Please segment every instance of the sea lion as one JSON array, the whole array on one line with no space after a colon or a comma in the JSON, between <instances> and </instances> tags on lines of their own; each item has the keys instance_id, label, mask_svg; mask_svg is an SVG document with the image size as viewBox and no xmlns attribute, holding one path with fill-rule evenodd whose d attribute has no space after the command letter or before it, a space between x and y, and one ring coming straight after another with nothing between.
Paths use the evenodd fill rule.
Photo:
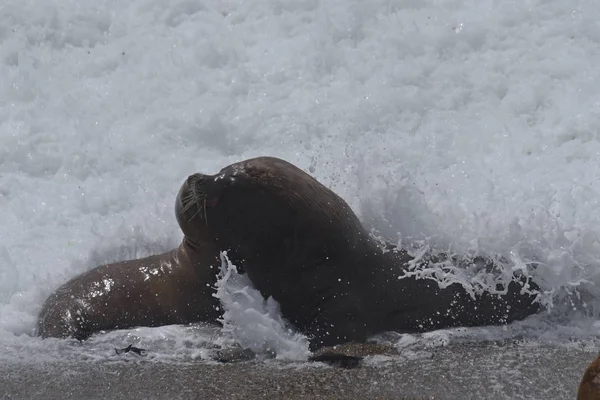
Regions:
<instances>
[{"instance_id":1,"label":"sea lion","mask_svg":"<svg viewBox=\"0 0 600 400\"><path fill-rule=\"evenodd\" d=\"M588 366L585 372L581 381L578 389L577 400L600 400L600 356L597 356L595 360Z\"/></svg>"},{"instance_id":2,"label":"sea lion","mask_svg":"<svg viewBox=\"0 0 600 400\"><path fill-rule=\"evenodd\" d=\"M279 304L283 316L309 337L311 349L353 341L364 342L368 336L385 331L420 332L450 327L504 324L521 319L539 310L539 305L531 292L538 288L533 282L511 282L502 296L486 293L470 295L462 285L456 283L441 289L435 280L406 275L411 258L404 250L384 254L364 228L355 214L344 200L302 170L283 160L271 157L260 157L229 165L214 175L195 174L197 205L201 210L197 215L212 231L220 248L226 250L231 261L241 267L265 298L272 296Z\"/></svg>"},{"instance_id":3,"label":"sea lion","mask_svg":"<svg viewBox=\"0 0 600 400\"><path fill-rule=\"evenodd\" d=\"M220 316L218 300L213 295L220 264L220 252L212 234L202 220L194 217L200 210L194 200L196 196L194 178L190 177L183 184L175 201L175 213L184 237L179 247L165 253L140 259L119 262L97 267L74 278L62 286L46 300L39 315L38 332L42 337L73 337L81 341L97 331L127 328L138 326L156 326L204 321L215 321Z\"/></svg>"}]
</instances>

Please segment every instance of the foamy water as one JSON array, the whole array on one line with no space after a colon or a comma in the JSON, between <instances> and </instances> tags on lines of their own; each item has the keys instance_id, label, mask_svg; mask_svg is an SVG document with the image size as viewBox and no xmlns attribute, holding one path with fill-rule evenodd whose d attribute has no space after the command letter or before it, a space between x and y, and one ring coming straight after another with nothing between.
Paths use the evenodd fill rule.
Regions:
<instances>
[{"instance_id":1,"label":"foamy water","mask_svg":"<svg viewBox=\"0 0 600 400\"><path fill-rule=\"evenodd\" d=\"M214 326L143 328L100 335L83 344L56 340L42 341L33 335L37 314L46 296L70 278L98 264L156 253L176 246L182 237L173 215L173 200L181 183L192 172L214 173L227 164L256 155L278 155L306 170L346 199L367 226L392 241L423 241L436 248L464 253L469 251L504 256L516 271L531 259L541 263L536 270L527 270L543 288L543 300L552 310L508 327L444 331L421 336L386 337L402 346L500 338L528 338L537 342L593 339L599 332L600 294L600 69L600 5L587 1L479 1L229 0L195 1L35 0L0 4L0 349L0 358L63 357L69 352L92 359L110 356L114 348L134 342L162 356L207 359L211 347L227 341L263 344L264 327L277 321L274 304L260 304L255 297L236 309L231 302L233 329L223 333ZM304 339L282 329L265 347L301 358ZM262 327L254 330L243 322L243 307L268 317Z\"/></svg>"}]
</instances>

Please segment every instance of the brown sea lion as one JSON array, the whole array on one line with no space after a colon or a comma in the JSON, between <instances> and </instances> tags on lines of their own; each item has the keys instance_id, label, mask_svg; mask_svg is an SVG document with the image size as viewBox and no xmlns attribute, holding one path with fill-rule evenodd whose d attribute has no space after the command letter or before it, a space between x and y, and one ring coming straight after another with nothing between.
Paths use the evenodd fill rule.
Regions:
<instances>
[{"instance_id":1,"label":"brown sea lion","mask_svg":"<svg viewBox=\"0 0 600 400\"><path fill-rule=\"evenodd\" d=\"M197 215L214 233L220 249L228 249L230 259L245 271L257 289L266 297L272 296L279 303L283 316L309 337L312 349L351 341L364 342L369 335L385 331L420 332L449 327L505 324L525 317L539 310L536 296L527 294L538 287L532 282L511 282L503 295L487 293L470 295L460 283L441 288L435 280L404 275L411 257L404 251L384 254L365 230L355 214L344 200L306 173L288 162L273 157L261 157L232 164L214 175L193 174L198 196L197 205L201 210Z\"/></svg>"},{"instance_id":2,"label":"brown sea lion","mask_svg":"<svg viewBox=\"0 0 600 400\"><path fill-rule=\"evenodd\" d=\"M213 295L220 264L219 251L212 235L204 221L194 217L201 210L197 207L194 177L190 177L183 184L176 199L175 212L184 237L180 246L168 252L140 259L125 261L97 267L70 280L49 297L43 306L38 319L38 332L43 337L72 337L83 340L94 332L140 326L156 326L204 321L214 321L221 315L218 310L219 302Z\"/></svg>"},{"instance_id":3,"label":"brown sea lion","mask_svg":"<svg viewBox=\"0 0 600 400\"><path fill-rule=\"evenodd\" d=\"M598 356L587 368L584 374L581 382L578 389L577 400L600 400L600 356Z\"/></svg>"}]
</instances>

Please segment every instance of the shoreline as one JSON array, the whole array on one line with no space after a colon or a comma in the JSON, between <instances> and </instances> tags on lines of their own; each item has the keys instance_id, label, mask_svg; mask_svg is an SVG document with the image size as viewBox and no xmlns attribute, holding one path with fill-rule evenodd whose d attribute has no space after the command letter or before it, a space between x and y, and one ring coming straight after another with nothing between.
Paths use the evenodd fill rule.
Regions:
<instances>
[{"instance_id":1,"label":"shoreline","mask_svg":"<svg viewBox=\"0 0 600 400\"><path fill-rule=\"evenodd\" d=\"M520 399L560 399L575 398L577 387L585 369L595 356L595 352L561 346L525 346L512 342L500 344L499 343L456 344L432 349L419 349L415 352L405 351L400 355L366 357L359 368L346 370L317 363L288 362L275 360L238 362L222 364L204 361L180 363L147 361L132 357L117 361L95 362L9 363L0 366L0 391L4 398L13 399L248 399L282 398L287 400L304 399Z\"/></svg>"}]
</instances>

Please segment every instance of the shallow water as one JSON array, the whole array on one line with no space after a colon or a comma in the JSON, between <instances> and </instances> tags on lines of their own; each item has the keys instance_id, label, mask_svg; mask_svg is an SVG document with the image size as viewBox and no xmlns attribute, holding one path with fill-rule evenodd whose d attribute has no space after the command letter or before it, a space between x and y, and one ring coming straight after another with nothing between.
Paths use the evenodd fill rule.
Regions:
<instances>
[{"instance_id":1,"label":"shallow water","mask_svg":"<svg viewBox=\"0 0 600 400\"><path fill-rule=\"evenodd\" d=\"M256 303L256 298L240 306L256 310L264 324L253 328L233 315L233 330L222 332L214 326L143 328L100 335L83 344L50 340L42 342L34 336L37 312L49 294L70 278L98 264L161 252L177 245L182 238L173 215L173 199L182 181L193 172L213 173L229 163L257 155L273 155L287 159L307 171L343 197L375 233L404 244L423 243L439 250L502 256L510 261L507 268L518 270L531 259L540 263L535 270L526 269L543 288L542 300L551 310L508 327L442 331L420 336L383 337L391 343L442 344L520 338L559 345L574 342L594 346L599 330L600 214L598 166L600 159L600 97L599 5L586 1L531 1L516 3L489 1L354 1L342 0L248 1L136 0L131 2L34 0L29 2L9 1L0 5L0 246L0 358L11 361L79 357L94 360L112 357L113 348L133 342L154 349L159 360L209 359L212 347L247 341L264 347L264 326L273 326L266 346L292 359L305 357L304 339L275 325L274 305ZM467 273L458 277L467 284L479 279Z\"/></svg>"}]
</instances>

